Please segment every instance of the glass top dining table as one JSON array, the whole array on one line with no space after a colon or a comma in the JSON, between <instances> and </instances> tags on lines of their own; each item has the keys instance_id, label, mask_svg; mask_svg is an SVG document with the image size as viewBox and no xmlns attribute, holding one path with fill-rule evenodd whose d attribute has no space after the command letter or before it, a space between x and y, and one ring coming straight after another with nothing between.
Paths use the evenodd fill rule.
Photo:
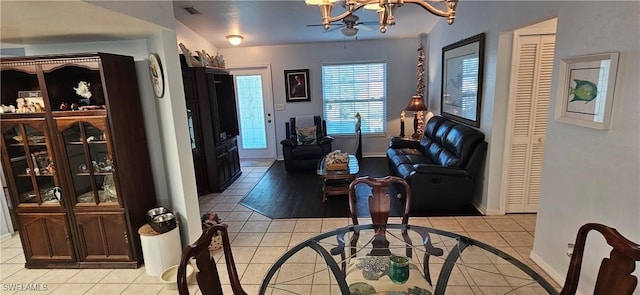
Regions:
<instances>
[{"instance_id":1,"label":"glass top dining table","mask_svg":"<svg viewBox=\"0 0 640 295\"><path fill-rule=\"evenodd\" d=\"M347 226L309 238L287 251L271 266L260 287L259 294L350 294L354 295L367 294L417 294L421 295L442 294L558 294L557 290L539 274L517 259L494 247L474 239L451 232L421 226L397 224L389 224L383 228L368 224ZM402 256L407 257L411 265L408 279L405 283L391 282L390 275L389 257ZM353 281L354 270L360 280ZM419 281L424 284L419 287L414 283Z\"/></svg>"}]
</instances>

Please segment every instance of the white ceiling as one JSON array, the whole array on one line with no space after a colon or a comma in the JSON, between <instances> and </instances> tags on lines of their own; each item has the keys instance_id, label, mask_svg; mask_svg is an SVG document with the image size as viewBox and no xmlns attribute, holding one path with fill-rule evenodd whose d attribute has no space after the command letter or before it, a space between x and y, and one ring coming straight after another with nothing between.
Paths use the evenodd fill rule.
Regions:
<instances>
[{"instance_id":1,"label":"white ceiling","mask_svg":"<svg viewBox=\"0 0 640 295\"><path fill-rule=\"evenodd\" d=\"M0 39L1 43L18 44L40 44L109 41L127 39L143 39L162 28L160 26L122 14L79 0L51 1L14 1L0 0Z\"/></svg>"},{"instance_id":2,"label":"white ceiling","mask_svg":"<svg viewBox=\"0 0 640 295\"><path fill-rule=\"evenodd\" d=\"M440 18L433 15L416 5L408 4L398 8L396 16L397 24L389 28L385 34L380 33L377 23L378 18L375 11L360 9L355 14L359 17L361 22L369 22L376 23L360 29L355 37L344 37L338 28L327 32L320 26L307 27L312 24L321 25L321 17L320 10L314 6L307 6L303 0L271 1L174 1L174 13L177 20L181 22L219 48L231 47L224 37L231 34L238 34L244 36L243 43L239 46L254 46L350 40L378 39L385 38L416 38L422 33L428 33ZM195 7L202 15L191 15L183 7ZM341 7L336 5L332 14L337 15L345 10Z\"/></svg>"},{"instance_id":3,"label":"white ceiling","mask_svg":"<svg viewBox=\"0 0 640 295\"><path fill-rule=\"evenodd\" d=\"M244 0L228 1L215 0L211 1L173 1L175 18L220 49L230 47L224 36L231 34L238 34L244 36L244 42L239 46L254 46L332 41L390 38L411 38L430 31L437 21L441 19L411 3L399 8L396 14L397 24L389 28L385 34L379 33L377 25L371 25L361 29L355 37L344 37L338 29L327 32L320 26L308 27L309 24L320 24L321 20L319 8L305 5L304 0L273 1L267 0ZM1 22L0 41L5 44L35 44L108 41L123 39L140 39L160 30L160 26L103 8L84 1L20 1L0 0L0 10ZM356 12L361 21L377 23L377 15L372 11L362 9ZM193 16L183 9L188 6L196 8L201 14ZM342 7L335 7L333 16L343 11Z\"/></svg>"}]
</instances>

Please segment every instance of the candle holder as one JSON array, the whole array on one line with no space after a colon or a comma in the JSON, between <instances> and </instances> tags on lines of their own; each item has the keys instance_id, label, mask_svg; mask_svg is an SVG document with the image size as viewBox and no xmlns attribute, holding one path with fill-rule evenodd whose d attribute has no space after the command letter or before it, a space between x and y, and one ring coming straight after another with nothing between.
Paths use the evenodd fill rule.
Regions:
<instances>
[{"instance_id":1,"label":"candle holder","mask_svg":"<svg viewBox=\"0 0 640 295\"><path fill-rule=\"evenodd\" d=\"M404 124L405 116L405 112L404 109L401 113L400 130L400 137L405 137L405 122Z\"/></svg>"}]
</instances>

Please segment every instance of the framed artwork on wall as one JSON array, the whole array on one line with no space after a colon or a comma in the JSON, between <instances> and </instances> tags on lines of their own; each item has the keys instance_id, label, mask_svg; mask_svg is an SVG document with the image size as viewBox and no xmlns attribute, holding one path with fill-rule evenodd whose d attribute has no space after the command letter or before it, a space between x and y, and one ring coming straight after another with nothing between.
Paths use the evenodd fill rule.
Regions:
<instances>
[{"instance_id":1,"label":"framed artwork on wall","mask_svg":"<svg viewBox=\"0 0 640 295\"><path fill-rule=\"evenodd\" d=\"M286 101L289 102L310 101L309 71L309 69L300 69L296 70L284 70L285 79L285 83Z\"/></svg>"},{"instance_id":2,"label":"framed artwork on wall","mask_svg":"<svg viewBox=\"0 0 640 295\"><path fill-rule=\"evenodd\" d=\"M559 70L555 116L556 121L602 130L608 129L611 115L619 54L618 52L605 53L567 58L560 61Z\"/></svg>"},{"instance_id":3,"label":"framed artwork on wall","mask_svg":"<svg viewBox=\"0 0 640 295\"><path fill-rule=\"evenodd\" d=\"M480 127L480 116L483 74L484 46L485 34L482 33L445 46L442 50L441 103L441 112L444 117L476 127Z\"/></svg>"}]
</instances>

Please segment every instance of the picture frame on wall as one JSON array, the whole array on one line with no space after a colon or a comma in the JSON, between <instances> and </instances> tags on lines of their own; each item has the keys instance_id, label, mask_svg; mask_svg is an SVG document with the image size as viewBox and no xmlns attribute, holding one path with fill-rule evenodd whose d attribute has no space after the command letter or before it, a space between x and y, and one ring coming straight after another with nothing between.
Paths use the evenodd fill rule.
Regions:
<instances>
[{"instance_id":1,"label":"picture frame on wall","mask_svg":"<svg viewBox=\"0 0 640 295\"><path fill-rule=\"evenodd\" d=\"M619 52L604 53L560 59L555 116L555 120L565 123L602 130L609 129L617 71Z\"/></svg>"},{"instance_id":2,"label":"picture frame on wall","mask_svg":"<svg viewBox=\"0 0 640 295\"><path fill-rule=\"evenodd\" d=\"M485 34L481 33L446 46L442 50L441 102L441 112L442 116L474 127L480 127L480 117L483 76L484 52Z\"/></svg>"},{"instance_id":3,"label":"picture frame on wall","mask_svg":"<svg viewBox=\"0 0 640 295\"><path fill-rule=\"evenodd\" d=\"M299 69L295 70L284 70L285 80L285 85L286 101L291 102L310 101L309 71L309 69Z\"/></svg>"}]
</instances>

